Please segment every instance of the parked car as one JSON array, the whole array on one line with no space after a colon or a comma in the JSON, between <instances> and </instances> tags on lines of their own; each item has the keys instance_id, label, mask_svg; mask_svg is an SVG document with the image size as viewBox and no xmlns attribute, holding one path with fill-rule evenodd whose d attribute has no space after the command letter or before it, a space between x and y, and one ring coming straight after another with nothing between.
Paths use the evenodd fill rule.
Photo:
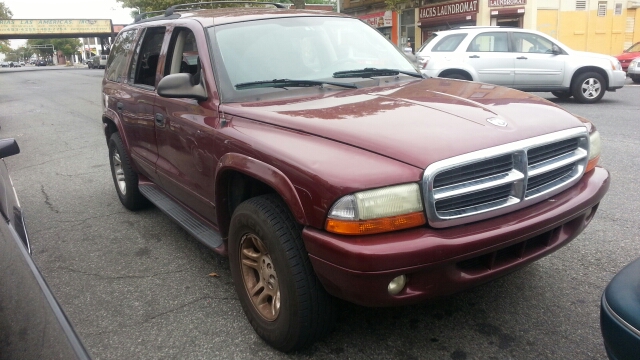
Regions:
<instances>
[{"instance_id":1,"label":"parked car","mask_svg":"<svg viewBox=\"0 0 640 360\"><path fill-rule=\"evenodd\" d=\"M626 50L622 54L615 56L620 62L623 70L626 72L632 60L636 59L636 58L640 57L640 42L637 42Z\"/></svg>"},{"instance_id":2,"label":"parked car","mask_svg":"<svg viewBox=\"0 0 640 360\"><path fill-rule=\"evenodd\" d=\"M37 66L47 66L47 64L46 60L37 60L35 64Z\"/></svg>"},{"instance_id":3,"label":"parked car","mask_svg":"<svg viewBox=\"0 0 640 360\"><path fill-rule=\"evenodd\" d=\"M13 68L14 67L21 67L19 63L19 62L16 61L16 62L13 61L9 63L9 66Z\"/></svg>"},{"instance_id":4,"label":"parked car","mask_svg":"<svg viewBox=\"0 0 640 360\"><path fill-rule=\"evenodd\" d=\"M601 139L593 124L535 96L494 85L448 79L425 79L402 53L379 32L357 19L332 12L276 9L243 6L197 10L197 3L170 7L163 16L139 20L123 29L114 41L102 84L103 125L115 190L124 207L133 211L153 203L216 253L228 256L234 285L245 314L258 335L277 350L288 351L303 348L331 330L336 320L335 297L366 306L399 306L447 295L503 276L557 250L575 238L589 224L609 186L609 172L597 166ZM380 67L363 66L365 59L374 59ZM255 66L258 58L267 66Z\"/></svg>"},{"instance_id":5,"label":"parked car","mask_svg":"<svg viewBox=\"0 0 640 360\"><path fill-rule=\"evenodd\" d=\"M93 57L92 57L90 61L88 63L88 67L91 69L97 68L98 69L103 69L106 67L107 63L108 56L106 55L98 55Z\"/></svg>"},{"instance_id":6,"label":"parked car","mask_svg":"<svg viewBox=\"0 0 640 360\"><path fill-rule=\"evenodd\" d=\"M14 139L1 139L0 144L0 211L4 219L0 223L0 262L3 266L0 272L0 334L0 354L3 359L90 359L88 354L30 255L31 251L22 210L3 159L18 154L20 150Z\"/></svg>"},{"instance_id":7,"label":"parked car","mask_svg":"<svg viewBox=\"0 0 640 360\"><path fill-rule=\"evenodd\" d=\"M633 59L628 65L627 72L627 73L634 83L640 83L640 57Z\"/></svg>"},{"instance_id":8,"label":"parked car","mask_svg":"<svg viewBox=\"0 0 640 360\"><path fill-rule=\"evenodd\" d=\"M19 62L20 66L26 66L25 62L23 61L21 61Z\"/></svg>"},{"instance_id":9,"label":"parked car","mask_svg":"<svg viewBox=\"0 0 640 360\"><path fill-rule=\"evenodd\" d=\"M603 97L605 91L614 91L624 86L626 76L618 60L610 56L573 50L552 37L537 31L514 28L469 26L453 30L440 31L432 34L417 52L418 66L423 73L429 76L469 80L511 87L525 91L551 92L555 96L561 98L574 97L576 101L583 103L595 103Z\"/></svg>"},{"instance_id":10,"label":"parked car","mask_svg":"<svg viewBox=\"0 0 640 360\"><path fill-rule=\"evenodd\" d=\"M3 67L9 67L9 62L4 61L0 63L0 66Z\"/></svg>"},{"instance_id":11,"label":"parked car","mask_svg":"<svg viewBox=\"0 0 640 360\"><path fill-rule=\"evenodd\" d=\"M612 360L635 360L640 358L640 258L625 267L613 278L604 291L601 302L600 322L605 347L608 357Z\"/></svg>"}]
</instances>

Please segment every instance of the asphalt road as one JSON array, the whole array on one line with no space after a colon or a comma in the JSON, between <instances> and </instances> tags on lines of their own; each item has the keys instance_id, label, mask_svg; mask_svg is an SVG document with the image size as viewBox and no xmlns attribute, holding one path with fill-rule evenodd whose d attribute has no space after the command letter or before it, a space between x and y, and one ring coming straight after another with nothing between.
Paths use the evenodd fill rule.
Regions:
<instances>
[{"instance_id":1,"label":"asphalt road","mask_svg":"<svg viewBox=\"0 0 640 360\"><path fill-rule=\"evenodd\" d=\"M599 300L604 287L617 271L640 255L638 171L640 162L637 152L640 145L640 86L628 86L615 93L608 93L598 105L586 105L556 100L549 94L541 94L568 110L593 120L602 134L603 150L601 164L612 172L612 185L593 222L579 238L557 252L520 271L496 281L444 299L410 307L373 309L342 303L336 332L303 352L286 356L270 348L257 337L245 318L233 289L227 260L206 249L155 208L135 213L125 210L118 201L110 173L106 145L101 126L100 86L103 70L54 68L0 73L0 138L16 137L23 152L6 160L27 218L35 260L92 356L97 359L429 359L605 359L599 327Z\"/></svg>"}]
</instances>

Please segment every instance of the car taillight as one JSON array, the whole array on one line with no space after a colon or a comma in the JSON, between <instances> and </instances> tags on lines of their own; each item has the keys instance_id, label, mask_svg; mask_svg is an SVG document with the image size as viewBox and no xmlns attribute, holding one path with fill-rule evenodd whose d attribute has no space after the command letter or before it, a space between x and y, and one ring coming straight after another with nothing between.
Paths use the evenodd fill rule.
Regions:
<instances>
[{"instance_id":1,"label":"car taillight","mask_svg":"<svg viewBox=\"0 0 640 360\"><path fill-rule=\"evenodd\" d=\"M425 69L430 59L430 57L428 56L418 56L417 61L418 59L418 64L420 69Z\"/></svg>"}]
</instances>

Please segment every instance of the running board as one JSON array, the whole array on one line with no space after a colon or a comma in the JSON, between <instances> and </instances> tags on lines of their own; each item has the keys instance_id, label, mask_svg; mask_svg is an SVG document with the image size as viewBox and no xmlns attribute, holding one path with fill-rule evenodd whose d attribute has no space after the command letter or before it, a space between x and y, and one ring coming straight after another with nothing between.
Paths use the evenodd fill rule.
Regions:
<instances>
[{"instance_id":1,"label":"running board","mask_svg":"<svg viewBox=\"0 0 640 360\"><path fill-rule=\"evenodd\" d=\"M215 250L224 244L220 234L189 213L184 207L169 197L161 191L154 185L148 184L139 184L139 191L158 208L175 221L190 234L205 245Z\"/></svg>"}]
</instances>

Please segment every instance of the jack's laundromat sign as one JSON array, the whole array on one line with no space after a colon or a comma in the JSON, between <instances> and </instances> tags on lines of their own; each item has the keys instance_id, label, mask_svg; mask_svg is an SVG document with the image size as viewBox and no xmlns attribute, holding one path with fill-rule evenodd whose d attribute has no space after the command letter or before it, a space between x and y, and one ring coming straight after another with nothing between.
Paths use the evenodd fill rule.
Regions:
<instances>
[{"instance_id":1,"label":"jack's laundromat sign","mask_svg":"<svg viewBox=\"0 0 640 360\"><path fill-rule=\"evenodd\" d=\"M505 6L522 5L526 5L526 0L489 0L489 7L500 7Z\"/></svg>"},{"instance_id":2,"label":"jack's laundromat sign","mask_svg":"<svg viewBox=\"0 0 640 360\"><path fill-rule=\"evenodd\" d=\"M10 20L0 20L0 34L12 35L16 34L25 35L60 34L80 34L84 33L91 34L111 34L112 30L111 24L111 20L105 19L98 20L84 19L12 19Z\"/></svg>"},{"instance_id":3,"label":"jack's laundromat sign","mask_svg":"<svg viewBox=\"0 0 640 360\"><path fill-rule=\"evenodd\" d=\"M478 13L478 0L467 0L450 3L442 4L438 4L420 8L419 11L419 19L429 19L446 16L455 15L474 13Z\"/></svg>"}]
</instances>

